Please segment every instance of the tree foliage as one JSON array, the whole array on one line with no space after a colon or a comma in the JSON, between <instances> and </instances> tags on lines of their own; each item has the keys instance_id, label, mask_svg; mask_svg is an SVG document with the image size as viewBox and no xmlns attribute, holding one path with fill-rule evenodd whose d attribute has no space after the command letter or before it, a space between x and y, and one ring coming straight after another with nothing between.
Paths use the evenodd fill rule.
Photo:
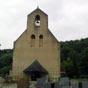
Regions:
<instances>
[{"instance_id":1,"label":"tree foliage","mask_svg":"<svg viewBox=\"0 0 88 88\"><path fill-rule=\"evenodd\" d=\"M70 77L77 77L88 76L88 69L87 71L88 65L88 38L84 39L78 40L73 41L71 40L72 41L61 42L61 63L62 67L64 67L66 74ZM68 59L69 57L69 61Z\"/></svg>"},{"instance_id":2,"label":"tree foliage","mask_svg":"<svg viewBox=\"0 0 88 88\"><path fill-rule=\"evenodd\" d=\"M11 69L12 59L12 53L13 53L11 49L6 49L4 50L0 50L0 74L3 75L7 74L8 73L9 75L9 70Z\"/></svg>"}]
</instances>

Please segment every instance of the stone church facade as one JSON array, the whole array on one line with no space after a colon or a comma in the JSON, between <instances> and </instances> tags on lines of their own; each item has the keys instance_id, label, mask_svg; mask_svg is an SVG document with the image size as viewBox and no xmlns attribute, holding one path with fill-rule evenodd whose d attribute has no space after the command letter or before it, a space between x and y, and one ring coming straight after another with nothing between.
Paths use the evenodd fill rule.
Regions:
<instances>
[{"instance_id":1,"label":"stone church facade","mask_svg":"<svg viewBox=\"0 0 88 88\"><path fill-rule=\"evenodd\" d=\"M21 35L14 43L13 59L12 68L10 75L12 76L14 80L19 80L21 78L27 78L32 81L36 81L38 77L39 78L42 77L46 77L51 81L55 81L59 79L60 75L60 43L58 41L50 31L48 28L48 15L38 8L35 10L27 16L27 28Z\"/></svg>"}]
</instances>

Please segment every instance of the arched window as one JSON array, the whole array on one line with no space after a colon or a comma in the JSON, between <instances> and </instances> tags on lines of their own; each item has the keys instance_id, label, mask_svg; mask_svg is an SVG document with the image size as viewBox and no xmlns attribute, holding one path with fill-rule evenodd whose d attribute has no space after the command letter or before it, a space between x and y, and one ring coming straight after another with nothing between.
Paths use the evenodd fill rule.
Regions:
<instances>
[{"instance_id":1,"label":"arched window","mask_svg":"<svg viewBox=\"0 0 88 88\"><path fill-rule=\"evenodd\" d=\"M35 35L31 35L31 39L35 39Z\"/></svg>"},{"instance_id":2,"label":"arched window","mask_svg":"<svg viewBox=\"0 0 88 88\"><path fill-rule=\"evenodd\" d=\"M35 26L40 26L40 17L41 16L37 15L35 17Z\"/></svg>"},{"instance_id":3,"label":"arched window","mask_svg":"<svg viewBox=\"0 0 88 88\"><path fill-rule=\"evenodd\" d=\"M43 35L40 35L39 38L39 47L42 47L43 45Z\"/></svg>"},{"instance_id":4,"label":"arched window","mask_svg":"<svg viewBox=\"0 0 88 88\"><path fill-rule=\"evenodd\" d=\"M43 35L41 35L40 34L39 39L43 39Z\"/></svg>"},{"instance_id":5,"label":"arched window","mask_svg":"<svg viewBox=\"0 0 88 88\"><path fill-rule=\"evenodd\" d=\"M35 46L35 35L33 33L31 36L31 47Z\"/></svg>"}]
</instances>

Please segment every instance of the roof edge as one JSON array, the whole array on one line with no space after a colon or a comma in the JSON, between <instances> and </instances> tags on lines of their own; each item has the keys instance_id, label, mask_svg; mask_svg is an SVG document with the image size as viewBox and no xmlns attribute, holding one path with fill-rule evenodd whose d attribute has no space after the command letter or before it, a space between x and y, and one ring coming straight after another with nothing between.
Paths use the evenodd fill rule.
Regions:
<instances>
[{"instance_id":1,"label":"roof edge","mask_svg":"<svg viewBox=\"0 0 88 88\"><path fill-rule=\"evenodd\" d=\"M31 13L27 15L29 16L34 12L38 10L42 12L44 14L48 16L45 12L38 7L36 9L31 12L29 12Z\"/></svg>"}]
</instances>

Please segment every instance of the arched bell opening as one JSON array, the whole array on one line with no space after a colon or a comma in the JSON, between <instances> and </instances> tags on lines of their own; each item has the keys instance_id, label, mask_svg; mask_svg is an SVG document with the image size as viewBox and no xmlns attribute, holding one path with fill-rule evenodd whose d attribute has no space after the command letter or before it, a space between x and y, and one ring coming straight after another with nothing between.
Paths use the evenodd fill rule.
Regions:
<instances>
[{"instance_id":1,"label":"arched bell opening","mask_svg":"<svg viewBox=\"0 0 88 88\"><path fill-rule=\"evenodd\" d=\"M35 26L40 26L40 17L41 16L37 15L35 17Z\"/></svg>"}]
</instances>

